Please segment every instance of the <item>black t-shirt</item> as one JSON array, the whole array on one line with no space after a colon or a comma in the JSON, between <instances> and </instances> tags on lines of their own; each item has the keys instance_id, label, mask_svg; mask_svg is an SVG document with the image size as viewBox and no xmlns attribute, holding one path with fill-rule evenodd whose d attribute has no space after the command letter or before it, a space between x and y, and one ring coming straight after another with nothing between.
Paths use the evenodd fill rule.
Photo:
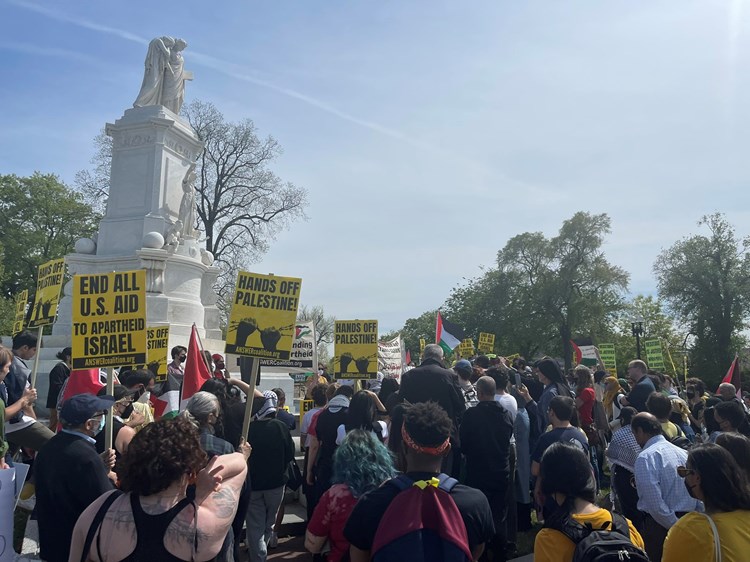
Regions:
<instances>
[{"instance_id":1,"label":"black t-shirt","mask_svg":"<svg viewBox=\"0 0 750 562\"><path fill-rule=\"evenodd\" d=\"M400 491L393 485L384 485L379 488L370 492L362 497L355 506L345 526L344 533L347 540L358 549L367 551L371 550L375 535L380 522L389 505ZM467 532L469 546L472 551L480 544L488 542L493 536L495 531L491 511L485 495L480 491L458 483L451 491L451 495L463 519ZM429 479L438 475L437 473L410 472L406 476L416 481Z\"/></svg>"},{"instance_id":2,"label":"black t-shirt","mask_svg":"<svg viewBox=\"0 0 750 562\"><path fill-rule=\"evenodd\" d=\"M541 462L541 459L546 449L555 442L568 442L580 447L584 453L588 455L589 447L586 437L582 430L572 426L565 428L556 428L541 435L538 440L531 457L531 461Z\"/></svg>"},{"instance_id":3,"label":"black t-shirt","mask_svg":"<svg viewBox=\"0 0 750 562\"><path fill-rule=\"evenodd\" d=\"M49 378L49 390L46 405L47 409L55 409L57 405L58 397L64 383L70 375L70 370L64 362L60 362L50 371Z\"/></svg>"}]
</instances>

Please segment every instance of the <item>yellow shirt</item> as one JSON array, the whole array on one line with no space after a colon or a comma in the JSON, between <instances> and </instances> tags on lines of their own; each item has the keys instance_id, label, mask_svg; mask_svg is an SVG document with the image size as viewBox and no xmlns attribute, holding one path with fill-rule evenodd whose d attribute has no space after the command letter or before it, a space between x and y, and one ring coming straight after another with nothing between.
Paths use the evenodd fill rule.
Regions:
<instances>
[{"instance_id":1,"label":"yellow shirt","mask_svg":"<svg viewBox=\"0 0 750 562\"><path fill-rule=\"evenodd\" d=\"M681 518L670 530L664 545L662 562L685 562L689 560L710 562L714 560L714 544L712 530L706 517L697 513L690 513ZM739 510L731 512L711 514L719 533L721 546L722 562L746 562L750 556L750 510Z\"/></svg>"},{"instance_id":2,"label":"yellow shirt","mask_svg":"<svg viewBox=\"0 0 750 562\"><path fill-rule=\"evenodd\" d=\"M669 441L675 438L680 435L680 431L677 426L673 423L669 421L661 423L661 425L665 438Z\"/></svg>"},{"instance_id":3,"label":"yellow shirt","mask_svg":"<svg viewBox=\"0 0 750 562\"><path fill-rule=\"evenodd\" d=\"M575 552L575 543L561 532L553 529L544 528L536 536L534 547L534 562L570 562ZM595 529L600 528L607 522L613 521L610 514L606 509L600 509L592 514L576 514L572 516L574 520L584 525L589 524ZM640 535L631 522L628 519L631 543L644 550L644 544Z\"/></svg>"}]
</instances>

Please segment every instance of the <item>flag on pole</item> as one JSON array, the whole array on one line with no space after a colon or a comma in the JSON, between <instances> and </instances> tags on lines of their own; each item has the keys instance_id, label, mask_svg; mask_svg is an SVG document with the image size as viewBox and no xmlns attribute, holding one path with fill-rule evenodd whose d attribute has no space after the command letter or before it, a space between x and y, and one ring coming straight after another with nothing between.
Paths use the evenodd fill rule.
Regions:
<instances>
[{"instance_id":1,"label":"flag on pole","mask_svg":"<svg viewBox=\"0 0 750 562\"><path fill-rule=\"evenodd\" d=\"M442 347L446 353L451 353L461 342L465 337L463 330L456 325L451 323L442 317L439 310L437 314L436 331L436 343Z\"/></svg>"},{"instance_id":2,"label":"flag on pole","mask_svg":"<svg viewBox=\"0 0 750 562\"><path fill-rule=\"evenodd\" d=\"M151 395L150 401L154 409L154 416L156 420L163 418L168 419L172 418L178 415L180 408L180 384L174 375L168 374L167 379L162 385L159 396Z\"/></svg>"},{"instance_id":3,"label":"flag on pole","mask_svg":"<svg viewBox=\"0 0 750 562\"><path fill-rule=\"evenodd\" d=\"M186 363L185 362L184 374L180 404L180 410L184 409L188 401L195 393L199 391L204 382L210 379L211 375L202 352L196 325L193 323L192 331L188 347Z\"/></svg>"},{"instance_id":4,"label":"flag on pole","mask_svg":"<svg viewBox=\"0 0 750 562\"><path fill-rule=\"evenodd\" d=\"M741 384L741 380L740 371L738 363L738 355L736 354L734 359L730 366L729 370L725 376L722 380L722 383L729 383L735 386L737 398L742 399ZM718 394L718 388L717 391Z\"/></svg>"},{"instance_id":5,"label":"flag on pole","mask_svg":"<svg viewBox=\"0 0 750 562\"><path fill-rule=\"evenodd\" d=\"M411 359L410 350L406 350L405 365L407 365L407 366L411 363Z\"/></svg>"},{"instance_id":6,"label":"flag on pole","mask_svg":"<svg viewBox=\"0 0 750 562\"><path fill-rule=\"evenodd\" d=\"M106 371L95 368L96 369L78 370L71 371L70 377L65 381L64 386L61 390L60 398L57 403L61 404L70 397L80 394L89 393L95 395L106 385Z\"/></svg>"},{"instance_id":7,"label":"flag on pole","mask_svg":"<svg viewBox=\"0 0 750 562\"><path fill-rule=\"evenodd\" d=\"M593 345L593 341L589 338L582 338L577 340L570 340L574 354L574 360L576 364L581 364L590 367L596 367L599 362L599 350Z\"/></svg>"}]
</instances>

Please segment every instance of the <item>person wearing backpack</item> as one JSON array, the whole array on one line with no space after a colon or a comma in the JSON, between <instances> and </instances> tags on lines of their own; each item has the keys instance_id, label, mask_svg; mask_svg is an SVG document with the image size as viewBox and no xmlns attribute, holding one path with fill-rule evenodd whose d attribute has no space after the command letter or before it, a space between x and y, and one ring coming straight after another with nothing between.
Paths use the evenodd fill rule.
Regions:
<instances>
[{"instance_id":1,"label":"person wearing backpack","mask_svg":"<svg viewBox=\"0 0 750 562\"><path fill-rule=\"evenodd\" d=\"M545 520L545 526L536 536L534 547L534 562L602 562L610 560L626 560L630 562L647 562L643 540L633 524L621 515L596 506L596 484L587 455L578 446L565 442L555 442L546 449L541 461L541 490L545 497L553 499L556 509Z\"/></svg>"},{"instance_id":2,"label":"person wearing backpack","mask_svg":"<svg viewBox=\"0 0 750 562\"><path fill-rule=\"evenodd\" d=\"M355 506L345 526L344 535L350 544L350 562L385 562L399 560L423 560L433 562L445 562L477 560L484 550L484 545L492 539L495 530L488 501L481 491L459 484L455 480L440 472L443 458L451 452L450 440L452 421L446 412L434 402L423 402L404 407L401 427L392 426L392 432L400 432L402 440L401 448L406 461L406 474L388 481L379 488L364 495Z\"/></svg>"}]
</instances>

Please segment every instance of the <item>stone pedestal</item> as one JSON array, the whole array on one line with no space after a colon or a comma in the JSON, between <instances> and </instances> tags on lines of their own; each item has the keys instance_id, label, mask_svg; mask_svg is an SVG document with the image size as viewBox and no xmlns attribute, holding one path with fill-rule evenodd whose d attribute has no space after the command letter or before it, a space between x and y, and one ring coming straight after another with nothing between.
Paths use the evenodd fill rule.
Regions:
<instances>
[{"instance_id":1,"label":"stone pedestal","mask_svg":"<svg viewBox=\"0 0 750 562\"><path fill-rule=\"evenodd\" d=\"M113 151L110 188L106 215L100 225L96 254L100 256L127 256L141 248L144 236L151 232L159 232L164 236L177 219L183 193L182 182L190 166L202 151L203 145L189 126L176 115L161 105L129 109L113 124L106 124L106 133L113 139Z\"/></svg>"},{"instance_id":2,"label":"stone pedestal","mask_svg":"<svg viewBox=\"0 0 750 562\"><path fill-rule=\"evenodd\" d=\"M202 144L190 127L175 114L160 105L127 110L122 118L106 127L106 133L114 139L110 188L106 216L102 219L97 240L80 239L76 245L76 253L65 256L69 274L86 274L139 269L145 269L147 278L147 324L170 326L170 346L187 344L193 322L197 325L205 348L214 352L224 352L215 293L213 287L220 270L212 266L213 257L202 248L199 240L191 236L176 238L172 230L177 220L183 193L182 182L187 172L202 150ZM72 283L67 283L59 306L57 320L53 328L53 335L70 337L72 326Z\"/></svg>"}]
</instances>

